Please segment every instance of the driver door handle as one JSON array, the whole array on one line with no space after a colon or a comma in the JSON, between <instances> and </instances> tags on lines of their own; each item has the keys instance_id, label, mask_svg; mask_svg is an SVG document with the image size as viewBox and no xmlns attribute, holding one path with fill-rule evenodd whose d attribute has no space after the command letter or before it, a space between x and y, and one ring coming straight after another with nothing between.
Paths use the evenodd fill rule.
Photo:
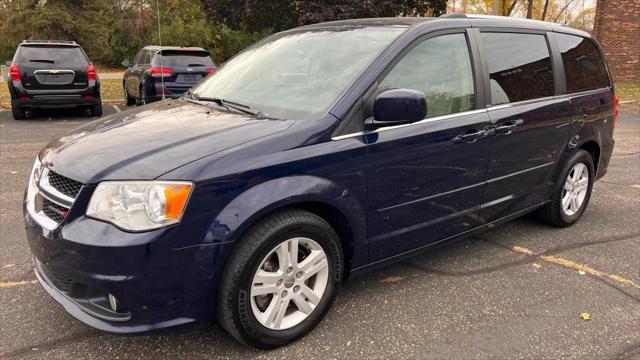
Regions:
<instances>
[{"instance_id":1,"label":"driver door handle","mask_svg":"<svg viewBox=\"0 0 640 360\"><path fill-rule=\"evenodd\" d=\"M517 124L515 123L508 122L494 128L496 133L503 134L507 135L511 133L513 129L517 127Z\"/></svg>"}]
</instances>

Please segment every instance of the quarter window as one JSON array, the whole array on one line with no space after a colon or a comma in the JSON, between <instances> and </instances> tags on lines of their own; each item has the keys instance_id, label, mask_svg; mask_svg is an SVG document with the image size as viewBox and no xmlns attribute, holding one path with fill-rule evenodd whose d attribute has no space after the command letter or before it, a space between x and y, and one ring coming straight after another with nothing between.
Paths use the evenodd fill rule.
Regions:
<instances>
[{"instance_id":1,"label":"quarter window","mask_svg":"<svg viewBox=\"0 0 640 360\"><path fill-rule=\"evenodd\" d=\"M610 86L609 79L604 60L598 49L591 40L577 36L558 33L555 35L561 52L564 66L567 90L568 93L573 93L601 88Z\"/></svg>"},{"instance_id":2,"label":"quarter window","mask_svg":"<svg viewBox=\"0 0 640 360\"><path fill-rule=\"evenodd\" d=\"M428 39L420 43L401 59L379 85L377 94L388 89L404 88L422 91L425 95L427 100L427 117L438 116L470 110L474 108L474 88L473 75L467 42L465 34L450 34Z\"/></svg>"},{"instance_id":3,"label":"quarter window","mask_svg":"<svg viewBox=\"0 0 640 360\"><path fill-rule=\"evenodd\" d=\"M545 36L536 34L504 33L488 33L482 33L485 56L489 68L491 93L491 101L493 105L545 97L554 95L555 91L551 59Z\"/></svg>"},{"instance_id":4,"label":"quarter window","mask_svg":"<svg viewBox=\"0 0 640 360\"><path fill-rule=\"evenodd\" d=\"M142 57L139 64L146 65L150 64L150 52L148 51L143 51L143 53Z\"/></svg>"}]
</instances>

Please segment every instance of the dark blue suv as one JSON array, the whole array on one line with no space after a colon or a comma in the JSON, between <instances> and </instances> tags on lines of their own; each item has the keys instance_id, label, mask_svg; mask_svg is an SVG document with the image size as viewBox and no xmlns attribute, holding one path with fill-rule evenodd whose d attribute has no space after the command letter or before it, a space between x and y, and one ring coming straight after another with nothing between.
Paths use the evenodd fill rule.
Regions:
<instances>
[{"instance_id":1,"label":"dark blue suv","mask_svg":"<svg viewBox=\"0 0 640 360\"><path fill-rule=\"evenodd\" d=\"M199 321L216 320L238 340L260 348L278 347L302 336L315 327L328 310L341 283L352 276L443 242L473 234L535 210L546 223L563 228L576 223L586 209L594 181L605 175L612 152L617 105L607 65L598 45L587 33L549 23L489 17L455 15L449 17L354 20L312 25L276 34L246 49L179 99L167 100L119 113L82 127L46 146L35 160L23 207L38 281L72 316L96 328L115 333L136 333Z\"/></svg>"},{"instance_id":2,"label":"dark blue suv","mask_svg":"<svg viewBox=\"0 0 640 360\"><path fill-rule=\"evenodd\" d=\"M215 70L216 66L207 51L198 47L187 47L159 46L151 45L143 47L136 55L132 63L126 60L121 63L128 69L124 72L122 84L125 103L129 105L137 104L141 105L167 98L175 98L179 97Z\"/></svg>"}]
</instances>

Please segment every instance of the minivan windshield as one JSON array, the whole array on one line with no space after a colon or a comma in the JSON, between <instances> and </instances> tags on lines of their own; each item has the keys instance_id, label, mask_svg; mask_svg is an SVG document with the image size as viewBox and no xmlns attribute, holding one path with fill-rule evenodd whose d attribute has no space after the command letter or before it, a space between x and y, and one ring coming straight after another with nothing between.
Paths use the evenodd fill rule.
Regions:
<instances>
[{"instance_id":1,"label":"minivan windshield","mask_svg":"<svg viewBox=\"0 0 640 360\"><path fill-rule=\"evenodd\" d=\"M323 116L373 60L396 38L407 28L401 27L379 27L345 28L341 27L291 31L271 36L249 48L222 65L214 74L203 81L192 90L193 97L208 99L220 99L245 105L267 116L282 119L304 119Z\"/></svg>"}]
</instances>

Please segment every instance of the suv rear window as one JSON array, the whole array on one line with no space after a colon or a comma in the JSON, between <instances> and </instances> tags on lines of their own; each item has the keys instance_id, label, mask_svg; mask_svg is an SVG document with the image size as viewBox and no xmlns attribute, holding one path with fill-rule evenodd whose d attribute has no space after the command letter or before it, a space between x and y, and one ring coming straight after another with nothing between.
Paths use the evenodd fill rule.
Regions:
<instances>
[{"instance_id":1,"label":"suv rear window","mask_svg":"<svg viewBox=\"0 0 640 360\"><path fill-rule=\"evenodd\" d=\"M42 46L20 46L17 59L17 63L27 63L31 66L36 67L49 67L54 66L58 67L71 66L86 66L88 62L84 54L79 47L60 46L50 45L44 45Z\"/></svg>"},{"instance_id":2,"label":"suv rear window","mask_svg":"<svg viewBox=\"0 0 640 360\"><path fill-rule=\"evenodd\" d=\"M207 52L189 51L165 51L160 52L161 56L155 55L154 61L154 65L160 65L160 56L162 57L162 67L203 67L212 68L214 64Z\"/></svg>"},{"instance_id":3,"label":"suv rear window","mask_svg":"<svg viewBox=\"0 0 640 360\"><path fill-rule=\"evenodd\" d=\"M610 86L609 78L603 57L596 46L591 40L578 36L556 33L556 37L562 56L564 67L566 80L567 92L572 93L591 90Z\"/></svg>"},{"instance_id":4,"label":"suv rear window","mask_svg":"<svg viewBox=\"0 0 640 360\"><path fill-rule=\"evenodd\" d=\"M490 74L491 101L493 105L545 97L555 95L555 90L551 59L545 36L536 34L512 33L488 33L481 33Z\"/></svg>"}]
</instances>

